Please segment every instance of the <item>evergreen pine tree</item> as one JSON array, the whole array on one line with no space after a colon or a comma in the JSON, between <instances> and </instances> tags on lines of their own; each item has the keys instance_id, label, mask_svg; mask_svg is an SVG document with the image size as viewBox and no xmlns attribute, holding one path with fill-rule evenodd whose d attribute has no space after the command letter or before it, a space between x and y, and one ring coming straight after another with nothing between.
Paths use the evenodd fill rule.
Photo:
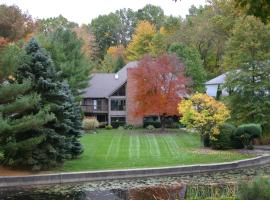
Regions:
<instances>
[{"instance_id":1,"label":"evergreen pine tree","mask_svg":"<svg viewBox=\"0 0 270 200\"><path fill-rule=\"evenodd\" d=\"M16 79L20 82L24 79L29 79L32 84L31 90L37 92L41 98L40 102L41 106L45 107L49 106L52 113L54 114L56 119L47 124L44 127L42 131L46 136L44 142L40 144L36 150L37 155L34 159L36 164L30 167L38 170L56 166L66 160L77 156L82 153L83 149L78 140L81 134L82 126L81 122L82 118L79 105L77 105L67 83L62 82L60 76L61 72L57 73L54 67L51 59L38 44L35 39L31 39L25 49L26 51L26 57L22 61L17 73ZM31 133L30 130L26 135Z\"/></svg>"},{"instance_id":2,"label":"evergreen pine tree","mask_svg":"<svg viewBox=\"0 0 270 200\"><path fill-rule=\"evenodd\" d=\"M3 164L14 167L23 167L34 166L36 163L35 158L36 150L40 144L44 143L46 139L46 135L43 131L44 126L55 118L53 114L49 112L49 108L40 105L39 103L41 99L39 95L36 93L31 92L31 81L25 81L20 84L16 83L3 83L0 88L0 145L2 153L2 158L1 160Z\"/></svg>"}]
</instances>

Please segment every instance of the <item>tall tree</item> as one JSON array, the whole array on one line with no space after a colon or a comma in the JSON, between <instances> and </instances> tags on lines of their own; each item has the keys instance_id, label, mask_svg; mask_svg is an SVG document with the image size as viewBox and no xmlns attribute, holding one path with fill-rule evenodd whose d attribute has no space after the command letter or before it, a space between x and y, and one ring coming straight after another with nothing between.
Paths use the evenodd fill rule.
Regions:
<instances>
[{"instance_id":1,"label":"tall tree","mask_svg":"<svg viewBox=\"0 0 270 200\"><path fill-rule=\"evenodd\" d=\"M127 59L130 60L137 60L143 57L144 54L152 52L151 51L151 47L153 38L156 33L156 29L155 29L154 25L153 25L147 21L142 21L140 22L139 22L135 30L135 32L132 38L132 40L129 44L127 48Z\"/></svg>"},{"instance_id":2,"label":"tall tree","mask_svg":"<svg viewBox=\"0 0 270 200\"><path fill-rule=\"evenodd\" d=\"M22 168L27 167L33 169L40 169L40 164L38 160L42 160L42 155L39 155L39 151L38 149L42 144L46 143L47 136L45 131L43 131L44 127L55 118L54 114L49 112L49 107L39 105L41 98L37 93L31 91L31 81L25 81L20 84L16 83L6 83L1 85L0 90L0 144L3 154L2 163L9 166Z\"/></svg>"},{"instance_id":3,"label":"tall tree","mask_svg":"<svg viewBox=\"0 0 270 200\"><path fill-rule=\"evenodd\" d=\"M206 79L206 73L203 67L202 62L202 61L198 52L197 50L192 48L184 45L183 44L173 43L169 48L168 52L171 53L175 53L178 57L185 65L185 74L186 76L191 78L192 80L191 85L194 93L195 92L201 92L205 91L204 83Z\"/></svg>"},{"instance_id":4,"label":"tall tree","mask_svg":"<svg viewBox=\"0 0 270 200\"><path fill-rule=\"evenodd\" d=\"M67 29L72 29L78 27L78 24L74 23L76 22L71 22L66 19L66 18L61 15L57 16L59 17L55 17L42 19L37 20L37 32L40 33L47 34L55 31L60 28Z\"/></svg>"},{"instance_id":5,"label":"tall tree","mask_svg":"<svg viewBox=\"0 0 270 200\"><path fill-rule=\"evenodd\" d=\"M265 25L259 20L252 16L248 16L246 17L242 17L237 20L233 30L232 35L226 44L226 52L224 56L223 61L224 68L229 69L241 67L241 65L254 61L262 61L266 60L270 58L270 42L268 38L270 37L270 25Z\"/></svg>"},{"instance_id":6,"label":"tall tree","mask_svg":"<svg viewBox=\"0 0 270 200\"><path fill-rule=\"evenodd\" d=\"M134 81L136 90L133 91L136 104L136 111L135 115L140 116L153 115L157 115L161 117L162 128L164 128L164 120L166 116L178 115L177 108L178 103L187 95L188 91L187 87L189 79L185 77L184 66L178 59L175 55L167 55L165 54L155 59L149 56L145 56L139 63L137 68L132 69L131 80Z\"/></svg>"},{"instance_id":7,"label":"tall tree","mask_svg":"<svg viewBox=\"0 0 270 200\"><path fill-rule=\"evenodd\" d=\"M262 22L268 22L270 18L270 2L266 0L235 0L236 6L237 7L241 8L247 15L252 15L261 19Z\"/></svg>"},{"instance_id":8,"label":"tall tree","mask_svg":"<svg viewBox=\"0 0 270 200\"><path fill-rule=\"evenodd\" d=\"M227 74L226 82L224 86L230 91L230 95L228 101L230 108L232 112L232 117L236 123L240 124L243 123L257 123L261 124L265 133L269 133L270 128L269 124L270 116L269 118L270 106L270 99L269 95L270 91L270 80L269 76L270 70L270 65L269 61L252 61L248 63L241 65L238 71L234 70Z\"/></svg>"},{"instance_id":9,"label":"tall tree","mask_svg":"<svg viewBox=\"0 0 270 200\"><path fill-rule=\"evenodd\" d=\"M80 94L80 90L85 88L88 86L88 82L91 68L92 66L90 60L88 60L82 51L83 44L82 40L78 39L77 34L68 29L64 29L60 28L53 32L47 36L40 36L39 39L43 47L47 49L50 53L55 65L57 71L61 71L62 73L61 77L67 80L74 95L77 96Z\"/></svg>"},{"instance_id":10,"label":"tall tree","mask_svg":"<svg viewBox=\"0 0 270 200\"><path fill-rule=\"evenodd\" d=\"M34 23L32 18L29 14L25 13L24 13L16 6L11 6L3 5L4 4L0 5L0 37L2 37L6 38L10 41L16 41L23 38L24 37L28 34L34 31Z\"/></svg>"},{"instance_id":11,"label":"tall tree","mask_svg":"<svg viewBox=\"0 0 270 200\"><path fill-rule=\"evenodd\" d=\"M127 8L129 9L121 9L116 11L116 15L117 15L120 21L119 40L119 44L121 44L125 46L127 46L129 42L130 41L135 28L138 21L137 19L136 12L131 9Z\"/></svg>"},{"instance_id":12,"label":"tall tree","mask_svg":"<svg viewBox=\"0 0 270 200\"><path fill-rule=\"evenodd\" d=\"M137 19L140 21L148 21L154 25L155 25L158 30L162 25L164 23L165 17L163 9L161 7L149 4L143 7L143 8L138 10L137 13Z\"/></svg>"},{"instance_id":13,"label":"tall tree","mask_svg":"<svg viewBox=\"0 0 270 200\"><path fill-rule=\"evenodd\" d=\"M22 41L15 43L11 43L1 50L0 51L0 83L1 83L5 80L6 80L13 77L11 76L14 76L14 74L19 63L19 58L24 54L23 47L23 42Z\"/></svg>"},{"instance_id":14,"label":"tall tree","mask_svg":"<svg viewBox=\"0 0 270 200\"><path fill-rule=\"evenodd\" d=\"M120 21L120 19L118 15L114 13L111 13L107 15L101 15L91 21L91 29L94 35L99 46L101 56L99 57L103 58L103 57L106 53L107 49L111 46L117 45L120 44L120 39L119 34L121 26Z\"/></svg>"},{"instance_id":15,"label":"tall tree","mask_svg":"<svg viewBox=\"0 0 270 200\"><path fill-rule=\"evenodd\" d=\"M80 137L82 128L80 107L75 102L68 85L59 78L59 74L55 70L51 59L38 44L35 39L31 39L26 48L26 56L22 58L21 65L19 66L16 78L21 83L23 79L27 79L31 81L31 91L37 92L41 98L39 105L45 107L49 107L51 112L53 113L56 119L43 127L41 132L45 137L42 143L37 146L32 153L32 162L28 165L36 170L52 167L62 163L67 159L78 156L83 150L77 138ZM32 129L27 129L23 135L31 135L35 134ZM24 129L20 130L24 131Z\"/></svg>"}]
</instances>

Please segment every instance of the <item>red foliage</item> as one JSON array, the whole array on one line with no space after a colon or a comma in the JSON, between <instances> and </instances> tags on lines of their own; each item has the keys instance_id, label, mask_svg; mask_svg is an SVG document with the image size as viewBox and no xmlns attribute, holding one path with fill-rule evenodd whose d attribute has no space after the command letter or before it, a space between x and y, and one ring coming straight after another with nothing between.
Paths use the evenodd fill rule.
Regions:
<instances>
[{"instance_id":1,"label":"red foliage","mask_svg":"<svg viewBox=\"0 0 270 200\"><path fill-rule=\"evenodd\" d=\"M138 67L132 69L131 77L130 77L136 86L136 90L134 92L134 99L137 104L136 111L135 115L140 116L152 115L167 116L178 115L177 106L183 97L189 92L188 89L189 79L185 75L185 69L183 63L180 62L177 57L173 55L169 55L165 54L157 58L153 58L149 56L146 56L139 62Z\"/></svg>"}]
</instances>

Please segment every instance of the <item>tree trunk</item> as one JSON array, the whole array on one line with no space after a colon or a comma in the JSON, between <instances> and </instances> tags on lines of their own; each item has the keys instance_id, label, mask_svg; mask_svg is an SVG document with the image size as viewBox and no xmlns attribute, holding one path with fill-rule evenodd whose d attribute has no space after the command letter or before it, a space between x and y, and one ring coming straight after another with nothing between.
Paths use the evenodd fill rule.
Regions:
<instances>
[{"instance_id":1,"label":"tree trunk","mask_svg":"<svg viewBox=\"0 0 270 200\"><path fill-rule=\"evenodd\" d=\"M161 115L160 117L161 125L161 130L164 131L165 129L165 115Z\"/></svg>"}]
</instances>

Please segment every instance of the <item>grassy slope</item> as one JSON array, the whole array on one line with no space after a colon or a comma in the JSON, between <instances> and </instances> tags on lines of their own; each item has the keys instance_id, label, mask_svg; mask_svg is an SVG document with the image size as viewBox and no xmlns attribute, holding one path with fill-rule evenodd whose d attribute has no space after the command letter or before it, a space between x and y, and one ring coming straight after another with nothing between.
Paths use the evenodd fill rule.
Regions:
<instances>
[{"instance_id":1,"label":"grassy slope","mask_svg":"<svg viewBox=\"0 0 270 200\"><path fill-rule=\"evenodd\" d=\"M201 146L199 137L198 135L181 132L174 134L143 134L138 131L103 130L96 134L87 134L81 138L81 142L83 143L85 150L83 154L79 159L68 161L59 169L56 171L77 171L92 170L111 169L124 168L147 167L167 166L203 163L225 162L240 159L248 158L249 156L227 151L206 151L200 150Z\"/></svg>"}]
</instances>

